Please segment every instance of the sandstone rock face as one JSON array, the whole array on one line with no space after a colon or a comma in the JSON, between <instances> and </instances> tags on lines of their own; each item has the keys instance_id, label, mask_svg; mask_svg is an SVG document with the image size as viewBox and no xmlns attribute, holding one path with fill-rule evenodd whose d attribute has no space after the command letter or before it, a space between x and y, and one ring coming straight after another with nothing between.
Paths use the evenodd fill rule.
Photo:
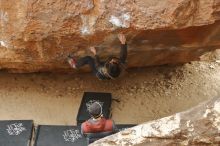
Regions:
<instances>
[{"instance_id":1,"label":"sandstone rock face","mask_svg":"<svg viewBox=\"0 0 220 146\"><path fill-rule=\"evenodd\" d=\"M220 98L215 98L214 100L208 101L197 106L187 111L180 113L167 117L153 121L145 123L129 129L127 129L116 134L97 141L89 145L94 146L134 146L132 145L141 146L177 146L175 145L182 146L195 146L193 145L204 146L209 145L216 146L220 146Z\"/></svg>"},{"instance_id":2,"label":"sandstone rock face","mask_svg":"<svg viewBox=\"0 0 220 146\"><path fill-rule=\"evenodd\" d=\"M220 21L220 0L165 0L161 1L149 0L15 0L0 0L0 68L9 70L25 72L40 71L49 71L68 70L69 67L65 61L66 56L73 51L78 56L90 55L87 48L90 46L97 46L100 56L104 58L109 55L116 55L119 51L119 42L116 36L117 32L122 32L126 34L128 41L129 48L128 67L144 66L187 62L193 60L198 60L201 55L205 52L220 48Z\"/></svg>"}]
</instances>

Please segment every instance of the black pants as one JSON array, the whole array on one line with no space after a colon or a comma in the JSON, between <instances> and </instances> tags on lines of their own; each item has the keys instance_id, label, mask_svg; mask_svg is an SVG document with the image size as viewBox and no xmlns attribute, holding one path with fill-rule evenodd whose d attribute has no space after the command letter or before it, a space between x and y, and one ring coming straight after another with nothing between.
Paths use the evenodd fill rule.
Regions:
<instances>
[{"instance_id":1,"label":"black pants","mask_svg":"<svg viewBox=\"0 0 220 146\"><path fill-rule=\"evenodd\" d=\"M93 73L96 75L98 71L95 63L95 59L90 56L84 56L86 57L79 58L77 61L76 67L79 68L87 64L89 65Z\"/></svg>"}]
</instances>

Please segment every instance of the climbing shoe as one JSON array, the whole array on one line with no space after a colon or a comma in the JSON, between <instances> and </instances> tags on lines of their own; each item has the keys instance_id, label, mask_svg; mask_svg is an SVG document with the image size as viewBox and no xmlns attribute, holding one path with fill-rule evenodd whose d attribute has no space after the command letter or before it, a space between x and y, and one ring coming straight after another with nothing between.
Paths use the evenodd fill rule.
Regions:
<instances>
[{"instance_id":1,"label":"climbing shoe","mask_svg":"<svg viewBox=\"0 0 220 146\"><path fill-rule=\"evenodd\" d=\"M76 68L76 64L77 62L74 56L70 55L67 57L67 62L69 63L72 68Z\"/></svg>"}]
</instances>

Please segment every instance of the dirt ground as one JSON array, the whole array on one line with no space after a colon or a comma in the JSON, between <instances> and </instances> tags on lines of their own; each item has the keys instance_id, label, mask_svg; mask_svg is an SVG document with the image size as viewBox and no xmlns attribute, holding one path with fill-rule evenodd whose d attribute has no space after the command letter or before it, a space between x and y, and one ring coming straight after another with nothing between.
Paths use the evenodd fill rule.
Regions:
<instances>
[{"instance_id":1,"label":"dirt ground","mask_svg":"<svg viewBox=\"0 0 220 146\"><path fill-rule=\"evenodd\" d=\"M66 125L71 125L76 124L76 117L82 96L84 91L93 91L110 92L113 94L112 117L116 123L132 123L137 124L167 116L187 109L198 104L200 102L218 95L220 88L220 61L207 62L194 62L179 66L166 66L137 69L128 70L123 77L118 80L110 81L100 81L91 75L87 74L74 75L70 74L55 74L49 73L27 74L10 74L3 72L0 73L0 120L31 119L35 120L35 124L48 124L55 125L59 124Z\"/></svg>"}]
</instances>

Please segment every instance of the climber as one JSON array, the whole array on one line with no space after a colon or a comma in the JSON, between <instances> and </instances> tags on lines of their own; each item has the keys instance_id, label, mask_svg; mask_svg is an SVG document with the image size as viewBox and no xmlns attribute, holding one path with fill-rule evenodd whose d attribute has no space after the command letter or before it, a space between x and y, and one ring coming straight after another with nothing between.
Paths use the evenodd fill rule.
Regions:
<instances>
[{"instance_id":1,"label":"climber","mask_svg":"<svg viewBox=\"0 0 220 146\"><path fill-rule=\"evenodd\" d=\"M94 102L89 108L88 110L90 115L91 115L91 118L83 123L82 122L81 129L81 133L88 139L88 143L94 142L94 141L104 137L115 133L119 131L118 130L114 123L114 121L109 119L104 118L102 112L102 107L99 102Z\"/></svg>"},{"instance_id":2,"label":"climber","mask_svg":"<svg viewBox=\"0 0 220 146\"><path fill-rule=\"evenodd\" d=\"M89 65L92 70L92 71L96 76L98 79L103 80L108 80L117 78L120 74L124 68L124 66L127 56L127 48L126 39L124 35L122 34L118 34L118 37L121 43L121 47L120 56L119 58L115 57L110 57L106 60L108 61L102 62L100 61L98 56L97 56L95 47L90 47L90 51L94 54L95 58L95 59L90 56L86 56L78 59L78 60L73 56L69 55L67 61L68 59L68 63L72 66L70 67L77 69L87 64Z\"/></svg>"}]
</instances>

